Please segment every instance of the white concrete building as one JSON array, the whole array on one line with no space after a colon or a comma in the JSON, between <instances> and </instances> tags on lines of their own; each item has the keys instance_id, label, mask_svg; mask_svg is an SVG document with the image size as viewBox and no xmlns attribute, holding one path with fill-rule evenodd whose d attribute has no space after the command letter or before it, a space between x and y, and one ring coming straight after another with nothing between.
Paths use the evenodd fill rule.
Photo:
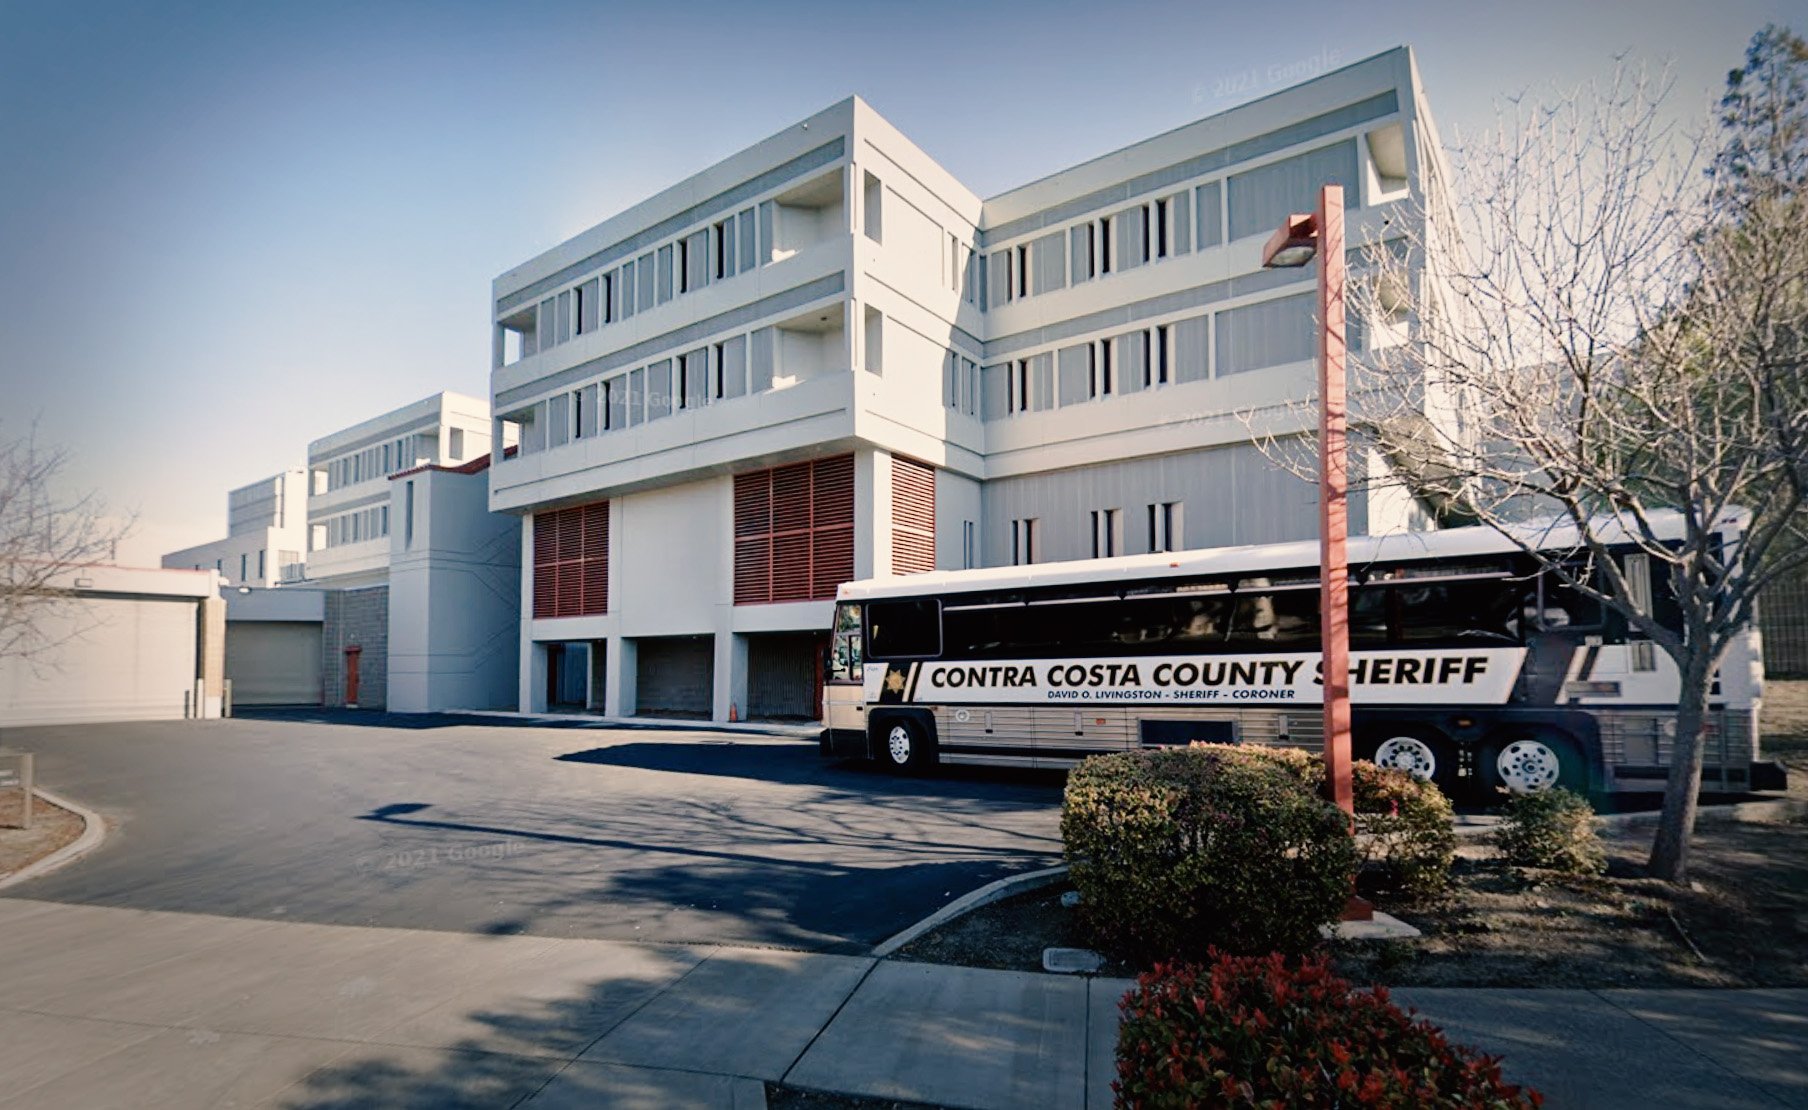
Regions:
<instances>
[{"instance_id":1,"label":"white concrete building","mask_svg":"<svg viewBox=\"0 0 1808 1110\"><path fill-rule=\"evenodd\" d=\"M0 658L0 726L218 717L222 712L225 604L220 600L221 577L210 564L202 570L135 568L96 565L71 569L54 584L70 593L38 614L33 655Z\"/></svg>"},{"instance_id":2,"label":"white concrete building","mask_svg":"<svg viewBox=\"0 0 1808 1110\"><path fill-rule=\"evenodd\" d=\"M491 467L491 508L523 517L520 703L524 711L572 705L628 715L813 716L820 654L836 585L852 577L1301 538L1315 532L1315 490L1268 465L1238 414L1308 397L1314 376L1314 269L1262 271L1259 250L1287 213L1312 210L1321 181L1345 185L1351 243L1398 228L1402 199L1437 187L1439 154L1411 53L1403 47L982 201L860 100L846 100L709 168L500 276L494 283L494 435L519 431L520 452ZM1416 505L1356 500L1352 530L1382 531L1419 524ZM1357 342L1393 341L1394 321L1357 322Z\"/></svg>"},{"instance_id":3,"label":"white concrete building","mask_svg":"<svg viewBox=\"0 0 1808 1110\"><path fill-rule=\"evenodd\" d=\"M445 391L317 439L307 446L308 475L306 581L335 588L352 588L385 583L391 554L390 475L422 465L460 465L490 453L490 411L486 401Z\"/></svg>"},{"instance_id":4,"label":"white concrete building","mask_svg":"<svg viewBox=\"0 0 1808 1110\"><path fill-rule=\"evenodd\" d=\"M228 492L229 513L227 538L166 554L160 560L164 569L217 570L227 585L262 587L300 577L307 539L307 477L303 469L294 468Z\"/></svg>"}]
</instances>

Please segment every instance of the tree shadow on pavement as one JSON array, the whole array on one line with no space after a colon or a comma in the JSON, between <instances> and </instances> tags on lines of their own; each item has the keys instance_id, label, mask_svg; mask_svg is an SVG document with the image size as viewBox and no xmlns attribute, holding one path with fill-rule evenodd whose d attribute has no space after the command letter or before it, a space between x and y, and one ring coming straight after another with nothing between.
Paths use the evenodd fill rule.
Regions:
<instances>
[{"instance_id":1,"label":"tree shadow on pavement","mask_svg":"<svg viewBox=\"0 0 1808 1110\"><path fill-rule=\"evenodd\" d=\"M483 997L459 999L401 1021L289 1087L275 1104L291 1110L350 1110L354 1108L444 1109L457 1107L729 1105L734 1080L711 1072L710 1051L690 1051L681 1069L672 1062L696 1042L694 1021L758 1021L747 998L686 996L688 1022L636 1031L636 1044L651 1043L651 1067L626 1066L578 1058L697 968L705 952L677 947L598 945L595 970L572 967L570 988L553 987L545 976L533 977L533 959L525 962L528 980L538 985L521 992L508 981L483 983L477 989ZM745 958L731 952L706 953L714 968L732 978ZM610 975L611 966L630 965ZM569 952L539 959L558 960Z\"/></svg>"}]
</instances>

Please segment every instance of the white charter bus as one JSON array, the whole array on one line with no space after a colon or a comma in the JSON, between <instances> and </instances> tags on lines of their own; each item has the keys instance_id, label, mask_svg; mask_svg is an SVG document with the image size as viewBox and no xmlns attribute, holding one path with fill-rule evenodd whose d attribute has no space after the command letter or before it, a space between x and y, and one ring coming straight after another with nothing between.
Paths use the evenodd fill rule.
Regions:
<instances>
[{"instance_id":1,"label":"white charter bus","mask_svg":"<svg viewBox=\"0 0 1808 1110\"><path fill-rule=\"evenodd\" d=\"M1197 741L1322 746L1318 548L1314 541L922 574L846 583L839 590L824 690L823 754L871 759L900 771L920 771L941 762L1064 768L1091 754ZM1672 746L1678 674L1670 658L1616 615L1545 574L1511 540L1486 527L1350 539L1350 631L1354 755L1434 780L1449 793L1541 790L1556 784L1590 793L1661 790ZM1757 721L1762 678L1759 638L1752 628L1724 659L1711 701L1703 787L1731 791L1782 788L1782 767L1759 762ZM1629 544L1614 557L1665 614L1668 580ZM1540 549L1569 550L1564 533L1540 528Z\"/></svg>"}]
</instances>

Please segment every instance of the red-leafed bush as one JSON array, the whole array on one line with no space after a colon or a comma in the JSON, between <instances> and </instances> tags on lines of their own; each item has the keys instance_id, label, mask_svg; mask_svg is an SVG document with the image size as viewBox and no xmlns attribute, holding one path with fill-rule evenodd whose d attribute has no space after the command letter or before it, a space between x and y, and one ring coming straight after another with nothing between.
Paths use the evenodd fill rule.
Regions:
<instances>
[{"instance_id":1,"label":"red-leafed bush","mask_svg":"<svg viewBox=\"0 0 1808 1110\"><path fill-rule=\"evenodd\" d=\"M1440 1030L1392 1005L1384 987L1354 992L1319 956L1294 965L1281 956L1238 957L1215 954L1210 965L1156 965L1124 999L1117 1054L1116 1106L1128 1108L1239 1107L1407 1107L1522 1108L1542 1105L1540 1094L1505 1082L1497 1059L1448 1042Z\"/></svg>"}]
</instances>

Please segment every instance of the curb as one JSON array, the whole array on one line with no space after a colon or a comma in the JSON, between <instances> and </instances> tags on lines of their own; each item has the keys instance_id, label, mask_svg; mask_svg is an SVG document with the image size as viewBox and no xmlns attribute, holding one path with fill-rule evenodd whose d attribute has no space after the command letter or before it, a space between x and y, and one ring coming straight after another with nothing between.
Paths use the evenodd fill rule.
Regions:
<instances>
[{"instance_id":1,"label":"curb","mask_svg":"<svg viewBox=\"0 0 1808 1110\"><path fill-rule=\"evenodd\" d=\"M1068 865L1063 865L1006 877L981 887L955 900L936 912L879 944L870 952L874 958L885 958L923 934L974 909L1011 895L1058 882L1068 873Z\"/></svg>"},{"instance_id":2,"label":"curb","mask_svg":"<svg viewBox=\"0 0 1808 1110\"><path fill-rule=\"evenodd\" d=\"M105 838L105 823L99 814L83 806L44 789L34 788L34 796L76 814L84 823L83 831L75 840L47 856L10 875L0 879L0 890L35 879L73 862L99 846Z\"/></svg>"},{"instance_id":3,"label":"curb","mask_svg":"<svg viewBox=\"0 0 1808 1110\"><path fill-rule=\"evenodd\" d=\"M1784 798L1700 806L1697 811L1697 824L1752 824L1783 823L1808 817L1808 799ZM1641 812L1596 815L1597 824L1609 829L1638 827L1657 824L1661 817L1661 808ZM1499 827L1498 823L1458 825L1454 831L1459 838L1474 838L1489 835Z\"/></svg>"}]
</instances>

